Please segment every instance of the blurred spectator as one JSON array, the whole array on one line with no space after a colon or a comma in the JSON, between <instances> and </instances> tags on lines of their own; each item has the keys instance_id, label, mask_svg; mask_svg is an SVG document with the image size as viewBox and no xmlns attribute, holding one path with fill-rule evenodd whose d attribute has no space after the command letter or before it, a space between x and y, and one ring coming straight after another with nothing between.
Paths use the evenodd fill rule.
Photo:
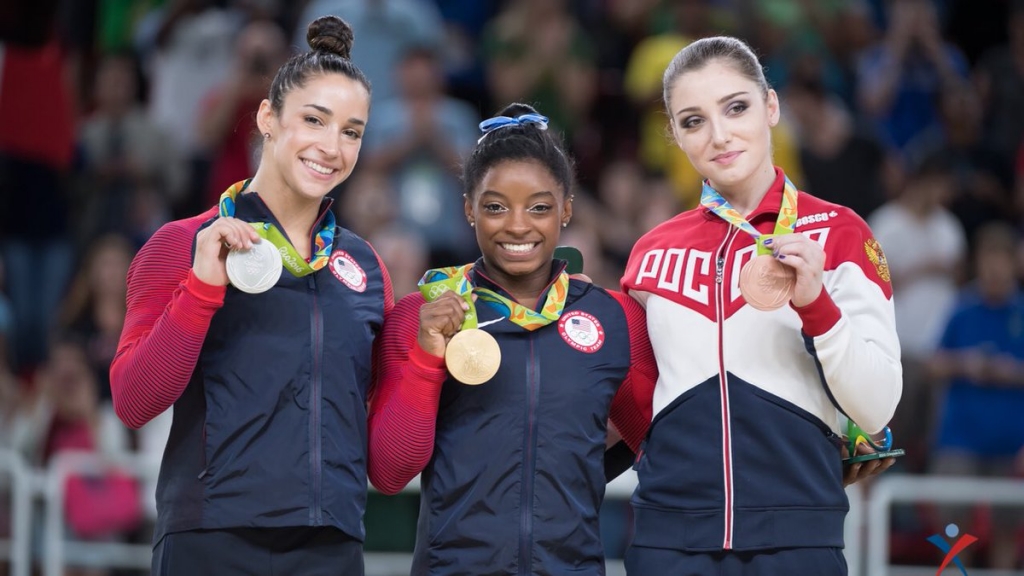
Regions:
<instances>
[{"instance_id":1,"label":"blurred spectator","mask_svg":"<svg viewBox=\"0 0 1024 576\"><path fill-rule=\"evenodd\" d=\"M431 0L438 7L444 23L444 32L443 43L440 49L441 60L448 80L450 94L454 97L481 105L488 109L494 107L487 90L483 60L479 48L482 34L485 26L497 12L500 0Z\"/></svg>"},{"instance_id":2,"label":"blurred spectator","mask_svg":"<svg viewBox=\"0 0 1024 576\"><path fill-rule=\"evenodd\" d=\"M153 120L167 132L177 153L184 158L192 159L199 155L200 143L197 125L202 99L230 73L236 33L242 26L242 13L233 10L218 8L216 0L169 0L155 36L156 52L146 69L151 71L151 93L150 112Z\"/></svg>"},{"instance_id":3,"label":"blurred spectator","mask_svg":"<svg viewBox=\"0 0 1024 576\"><path fill-rule=\"evenodd\" d=\"M182 188L182 168L163 130L156 126L144 111L139 100L139 78L136 61L129 53L107 55L100 64L94 89L95 111L83 124L79 137L81 158L81 177L79 183L82 204L78 226L78 240L86 242L99 235L110 232L126 235L141 245L155 229L168 220L170 199Z\"/></svg>"},{"instance_id":4,"label":"blurred spectator","mask_svg":"<svg viewBox=\"0 0 1024 576\"><path fill-rule=\"evenodd\" d=\"M599 175L597 192L600 203L600 225L595 227L600 239L600 243L606 253L611 256L616 267L623 269L634 244L646 230L641 229L640 218L648 196L642 167L636 162L622 160L608 164Z\"/></svg>"},{"instance_id":5,"label":"blurred spectator","mask_svg":"<svg viewBox=\"0 0 1024 576\"><path fill-rule=\"evenodd\" d=\"M862 55L858 67L858 100L863 112L876 122L881 136L889 147L900 150L913 138L937 119L936 99L943 89L950 88L966 80L967 64L959 49L942 41L936 10L930 0L887 0L889 26L884 38Z\"/></svg>"},{"instance_id":6,"label":"blurred spectator","mask_svg":"<svg viewBox=\"0 0 1024 576\"><path fill-rule=\"evenodd\" d=\"M377 231L390 225L397 220L398 206L397 193L393 187L391 179L385 174L365 169L365 164L361 164L345 184L339 201L338 220L344 226L363 238L368 238Z\"/></svg>"},{"instance_id":7,"label":"blurred spectator","mask_svg":"<svg viewBox=\"0 0 1024 576\"><path fill-rule=\"evenodd\" d=\"M984 115L984 140L1007 164L1012 163L1024 138L1024 1L1013 0L1011 16L1007 19L1009 36L1008 44L992 49L981 58L975 70L975 76L981 99L981 109Z\"/></svg>"},{"instance_id":8,"label":"blurred spectator","mask_svg":"<svg viewBox=\"0 0 1024 576\"><path fill-rule=\"evenodd\" d=\"M391 176L392 185L397 192L399 218L425 238L431 254L430 262L470 262L477 254L470 227L454 224L464 221L464 204L458 175L462 156L471 150L480 134L478 127L479 117L468 105L445 95L443 74L436 53L427 48L412 48L405 52L397 68L398 97L375 103L372 127L366 131L361 167Z\"/></svg>"},{"instance_id":9,"label":"blurred spectator","mask_svg":"<svg viewBox=\"0 0 1024 576\"><path fill-rule=\"evenodd\" d=\"M900 340L904 379L903 397L890 424L899 444L907 450L906 464L910 472L922 472L925 466L926 446L931 432L935 406L933 386L924 369L925 364L935 351L944 326L955 304L957 289L957 275L966 253L966 242L962 226L946 207L953 193L953 182L948 161L944 156L932 156L916 169L897 198L885 204L870 216L868 223L885 252L891 273L897 332Z\"/></svg>"},{"instance_id":10,"label":"blurred spectator","mask_svg":"<svg viewBox=\"0 0 1024 576\"><path fill-rule=\"evenodd\" d=\"M553 126L565 133L567 143L572 147L575 131L587 118L597 93L596 56L591 40L569 10L567 0L523 0L510 3L487 27L482 48L487 60L488 82L495 101L499 103L526 102L545 112Z\"/></svg>"},{"instance_id":11,"label":"blurred spectator","mask_svg":"<svg viewBox=\"0 0 1024 576\"><path fill-rule=\"evenodd\" d=\"M954 177L954 195L951 208L963 225L968 238L974 238L975 231L984 223L994 220L1010 220L1012 212L1012 194L1013 176L1009 167L982 139L982 109L976 93L969 84L959 84L943 90L939 97L939 121L924 131L907 145L907 157L912 161L935 154L944 155Z\"/></svg>"},{"instance_id":12,"label":"blurred spectator","mask_svg":"<svg viewBox=\"0 0 1024 576\"><path fill-rule=\"evenodd\" d=\"M678 148L671 145L668 124L663 97L663 74L674 56L692 40L675 30L662 34L649 36L639 42L633 51L625 68L624 87L627 94L641 113L639 157L648 170L664 172L669 164L675 162L686 163L682 153L672 153Z\"/></svg>"},{"instance_id":13,"label":"blurred spectator","mask_svg":"<svg viewBox=\"0 0 1024 576\"><path fill-rule=\"evenodd\" d=\"M414 230L400 226L390 226L379 229L367 238L389 271L396 300L418 291L418 281L431 266L426 243L421 235ZM452 223L455 227L461 225L461 219Z\"/></svg>"},{"instance_id":14,"label":"blurred spectator","mask_svg":"<svg viewBox=\"0 0 1024 576\"><path fill-rule=\"evenodd\" d=\"M75 336L82 344L97 387L96 396L103 402L111 399L109 376L110 364L115 354L126 312L126 276L134 254L133 246L124 238L116 235L109 235L97 239L89 247L61 307L59 332Z\"/></svg>"},{"instance_id":15,"label":"blurred spectator","mask_svg":"<svg viewBox=\"0 0 1024 576\"><path fill-rule=\"evenodd\" d=\"M873 132L862 122L856 122L852 113L839 98L827 92L822 81L818 63L813 58L805 58L794 66L791 82L786 90L786 113L791 116L798 131L800 144L800 162L805 175L804 189L820 198L849 207L865 219L887 199L882 176L886 158L885 151Z\"/></svg>"},{"instance_id":16,"label":"blurred spectator","mask_svg":"<svg viewBox=\"0 0 1024 576\"><path fill-rule=\"evenodd\" d=\"M875 43L879 35L879 31L875 23L868 0L848 0L840 4L835 19L835 24L824 39L830 52L835 56L836 64L842 76L846 91L838 94L848 108L858 110L856 95L858 57Z\"/></svg>"},{"instance_id":17,"label":"blurred spectator","mask_svg":"<svg viewBox=\"0 0 1024 576\"><path fill-rule=\"evenodd\" d=\"M977 281L964 292L961 301L946 327L939 349L930 366L936 377L950 380L944 398L932 470L937 474L990 477L1008 477L1013 475L1018 455L1024 447L1024 342L1024 296L1017 285L1014 254L1017 239L1012 228L1002 223L992 223L979 230L974 253ZM993 509L988 558L990 568L1011 569L1019 567L1015 537L1022 524L1019 512L1000 506ZM959 526L969 526L964 516ZM943 518L944 522L959 519Z\"/></svg>"},{"instance_id":18,"label":"blurred spectator","mask_svg":"<svg viewBox=\"0 0 1024 576\"><path fill-rule=\"evenodd\" d=\"M403 56L410 47L427 47L438 49L442 44L444 28L437 6L431 0L311 0L296 25L293 45L305 46L307 25L320 16L330 14L342 17L358 34L352 49L352 60L364 72L371 84L374 104L398 96L394 72ZM374 125L380 117L374 109Z\"/></svg>"},{"instance_id":19,"label":"blurred spectator","mask_svg":"<svg viewBox=\"0 0 1024 576\"><path fill-rule=\"evenodd\" d=\"M216 205L221 194L233 184L255 173L258 158L257 151L262 141L257 129L254 112L268 95L275 71L286 61L289 54L284 31L271 21L264 20L248 23L238 35L235 45L235 57L227 80L215 88L204 99L198 120L197 129L200 144L211 161L210 178L203 197L203 207Z\"/></svg>"},{"instance_id":20,"label":"blurred spectator","mask_svg":"<svg viewBox=\"0 0 1024 576\"><path fill-rule=\"evenodd\" d=\"M18 371L32 368L45 357L47 331L71 268L66 180L72 159L75 122L71 90L66 80L67 62L59 43L53 40L38 49L4 45L0 51L0 180L0 251L7 268L7 287L14 309L14 363Z\"/></svg>"}]
</instances>

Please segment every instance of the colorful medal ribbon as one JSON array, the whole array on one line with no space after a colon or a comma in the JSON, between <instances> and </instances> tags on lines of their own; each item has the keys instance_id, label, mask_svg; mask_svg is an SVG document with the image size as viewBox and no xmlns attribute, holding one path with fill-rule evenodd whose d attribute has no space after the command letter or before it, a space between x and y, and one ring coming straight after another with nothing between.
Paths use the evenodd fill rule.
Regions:
<instances>
[{"instance_id":1,"label":"colorful medal ribbon","mask_svg":"<svg viewBox=\"0 0 1024 576\"><path fill-rule=\"evenodd\" d=\"M719 193L710 186L706 179L703 184L700 204L734 226L754 237L757 247L757 255L764 255L771 254L772 250L764 246L764 241L774 236L793 233L797 217L797 207L798 191L789 179L784 176L783 198L773 234L769 235L762 235Z\"/></svg>"},{"instance_id":2,"label":"colorful medal ribbon","mask_svg":"<svg viewBox=\"0 0 1024 576\"><path fill-rule=\"evenodd\" d=\"M314 253L308 264L280 230L274 224L263 222L249 222L262 238L270 242L281 251L283 266L298 278L312 273L326 266L329 260L333 245L333 240L336 224L336 220L332 211L326 211L322 226L314 238ZM233 217L235 213L235 198L247 188L252 179L248 179L231 185L220 197L218 209L220 217Z\"/></svg>"},{"instance_id":3,"label":"colorful medal ribbon","mask_svg":"<svg viewBox=\"0 0 1024 576\"><path fill-rule=\"evenodd\" d=\"M470 304L462 326L463 330L476 327L477 319L472 294L476 294L478 299L487 303L512 322L529 331L535 330L556 321L560 316L565 306L569 283L569 275L563 270L549 288L543 308L538 312L486 288L472 286L467 276L474 264L468 264L460 267L448 267L428 270L418 284L420 292L428 302L432 302L449 290L453 291Z\"/></svg>"}]
</instances>

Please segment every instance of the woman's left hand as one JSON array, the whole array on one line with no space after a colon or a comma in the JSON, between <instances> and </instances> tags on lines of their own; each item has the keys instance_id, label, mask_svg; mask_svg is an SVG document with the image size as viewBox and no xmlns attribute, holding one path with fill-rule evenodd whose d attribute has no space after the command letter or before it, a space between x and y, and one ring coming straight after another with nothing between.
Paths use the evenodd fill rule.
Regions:
<instances>
[{"instance_id":1,"label":"woman's left hand","mask_svg":"<svg viewBox=\"0 0 1024 576\"><path fill-rule=\"evenodd\" d=\"M766 247L771 248L775 257L783 264L794 269L796 273L796 284L794 294L791 301L793 306L802 307L812 303L817 299L823 288L823 272L825 260L825 254L820 244L800 233L794 233L774 236L765 243Z\"/></svg>"},{"instance_id":2,"label":"woman's left hand","mask_svg":"<svg viewBox=\"0 0 1024 576\"><path fill-rule=\"evenodd\" d=\"M895 457L890 457L844 465L844 472L843 485L848 486L852 484L879 474L891 467L895 462ZM875 452L876 451L865 443L858 443L856 449L858 455L863 455ZM844 444L841 451L843 459L848 458L849 454L847 446Z\"/></svg>"}]
</instances>

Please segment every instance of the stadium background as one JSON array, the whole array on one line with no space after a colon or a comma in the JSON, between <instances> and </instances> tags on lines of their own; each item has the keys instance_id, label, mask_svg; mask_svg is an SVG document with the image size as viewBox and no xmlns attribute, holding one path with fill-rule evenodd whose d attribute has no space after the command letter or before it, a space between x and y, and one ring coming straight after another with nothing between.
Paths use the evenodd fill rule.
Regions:
<instances>
[{"instance_id":1,"label":"stadium background","mask_svg":"<svg viewBox=\"0 0 1024 576\"><path fill-rule=\"evenodd\" d=\"M1024 272L1024 3L1008 0L513 0L16 0L0 8L0 449L18 454L39 479L64 449L158 459L166 421L130 434L111 415L108 371L124 316L124 277L132 255L161 224L209 208L226 186L254 172L254 112L277 66L304 41L305 24L321 14L337 14L354 25L354 59L375 86L370 122L356 172L336 191L339 220L373 243L391 271L397 298L411 291L424 268L469 261L477 255L470 229L463 224L457 160L478 138L477 123L511 101L529 102L551 117L577 160L576 216L562 240L584 252L587 273L600 285L614 288L632 243L655 224L695 204L700 181L667 136L660 77L671 56L691 39L722 33L740 36L754 47L783 103L783 121L774 133L774 157L800 188L851 207L868 220L889 256L906 374L904 400L893 426L898 443L910 453L888 474L935 474L937 430L977 424L942 421L948 388L941 367L942 347L956 337L975 338L980 388L1000 374L1006 385L1024 391L1020 303L1010 305L1009 347L992 348L986 326L975 334L947 334L947 321L965 293L998 288L999 274L975 274L983 259L1012 278L1007 302L1015 300ZM945 507L925 503L895 508L888 539L893 563L936 567L944 555L925 539L951 522ZM417 498L414 492L389 498L374 494L366 517L368 551L409 553L414 539ZM963 558L976 568L1024 563L1022 522L1007 532L993 523L990 509L980 505L957 517L980 542ZM628 540L629 506L615 498L602 511L608 557L620 558ZM77 527L99 541L147 542L145 511L141 521L105 534ZM1016 446L1018 457L995 459L985 475L1024 478L1024 446ZM12 503L6 493L0 500L0 542L11 537ZM43 557L39 522L33 521L33 553ZM997 436L1005 419L994 417L980 426ZM1009 541L1015 559L995 551L995 540ZM986 484L966 485L982 501ZM1019 419L1024 401L1018 398L1009 410ZM68 518L67 537L82 539ZM11 486L0 471L0 493ZM110 509L124 493L113 491Z\"/></svg>"}]
</instances>

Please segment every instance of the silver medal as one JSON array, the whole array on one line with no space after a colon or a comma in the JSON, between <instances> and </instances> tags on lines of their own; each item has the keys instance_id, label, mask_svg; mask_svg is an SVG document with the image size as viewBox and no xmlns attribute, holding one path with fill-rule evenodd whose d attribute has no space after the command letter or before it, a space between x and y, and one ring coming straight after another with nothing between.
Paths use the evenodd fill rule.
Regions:
<instances>
[{"instance_id":1,"label":"silver medal","mask_svg":"<svg viewBox=\"0 0 1024 576\"><path fill-rule=\"evenodd\" d=\"M276 284L283 270L282 258L277 248L270 242L264 239L255 244L248 250L232 250L228 253L226 261L226 271L231 284L241 291L252 294L265 292Z\"/></svg>"}]
</instances>

